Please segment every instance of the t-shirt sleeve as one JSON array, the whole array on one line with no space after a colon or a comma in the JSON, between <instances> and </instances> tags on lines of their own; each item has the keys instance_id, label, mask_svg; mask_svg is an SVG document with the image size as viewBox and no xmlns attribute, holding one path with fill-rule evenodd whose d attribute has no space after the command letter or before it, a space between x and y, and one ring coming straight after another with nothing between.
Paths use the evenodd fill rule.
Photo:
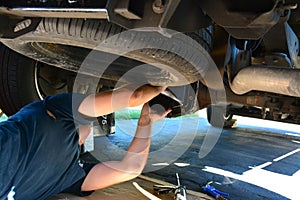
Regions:
<instances>
[{"instance_id":1,"label":"t-shirt sleeve","mask_svg":"<svg viewBox=\"0 0 300 200\"><path fill-rule=\"evenodd\" d=\"M83 196L87 196L92 194L94 191L95 190L89 191L83 191L82 192L81 187L86 177L90 171L97 163L83 163L83 168L86 174L85 176L63 191L64 193L68 193L83 197Z\"/></svg>"},{"instance_id":2,"label":"t-shirt sleeve","mask_svg":"<svg viewBox=\"0 0 300 200\"><path fill-rule=\"evenodd\" d=\"M86 117L82 115L78 112L78 109L81 103L88 95L88 94L71 93L67 93L65 94L60 94L46 97L44 101L46 107L50 112L54 114L55 117L60 119L63 120L70 120L70 119L74 120L75 124L78 125L85 125L89 124L93 121L97 119L96 118L92 118Z\"/></svg>"},{"instance_id":3,"label":"t-shirt sleeve","mask_svg":"<svg viewBox=\"0 0 300 200\"><path fill-rule=\"evenodd\" d=\"M85 125L89 124L94 121L96 120L96 118L90 117L85 116L79 113L78 110L79 107L82 102L88 95L89 94L73 94L72 97L72 101L73 113L74 119L77 124Z\"/></svg>"}]
</instances>

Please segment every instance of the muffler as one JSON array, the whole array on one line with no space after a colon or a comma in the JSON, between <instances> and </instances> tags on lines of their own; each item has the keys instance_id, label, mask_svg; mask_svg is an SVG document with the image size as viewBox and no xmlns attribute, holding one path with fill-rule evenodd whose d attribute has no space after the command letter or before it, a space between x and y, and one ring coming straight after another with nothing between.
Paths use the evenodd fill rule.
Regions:
<instances>
[{"instance_id":1,"label":"muffler","mask_svg":"<svg viewBox=\"0 0 300 200\"><path fill-rule=\"evenodd\" d=\"M300 97L300 69L281 68L275 67L265 66L260 65L256 66L250 66L242 69L231 79L230 84L231 90L235 93L241 95L251 91L261 91L279 94L285 95L289 96Z\"/></svg>"}]
</instances>

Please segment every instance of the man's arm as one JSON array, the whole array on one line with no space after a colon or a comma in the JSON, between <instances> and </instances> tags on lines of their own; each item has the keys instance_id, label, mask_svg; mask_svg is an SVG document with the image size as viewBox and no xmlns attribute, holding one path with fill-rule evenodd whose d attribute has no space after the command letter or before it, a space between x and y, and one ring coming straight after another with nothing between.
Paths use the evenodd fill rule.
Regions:
<instances>
[{"instance_id":1,"label":"man's arm","mask_svg":"<svg viewBox=\"0 0 300 200\"><path fill-rule=\"evenodd\" d=\"M133 107L141 105L147 102L159 94L167 88L165 87L161 87L155 86L145 85L136 89L131 87L132 88L123 88L113 91L109 91L101 93L95 94L90 95L83 100L78 109L79 113L85 116L92 117L96 117L109 114L121 109L128 107Z\"/></svg>"},{"instance_id":2,"label":"man's arm","mask_svg":"<svg viewBox=\"0 0 300 200\"><path fill-rule=\"evenodd\" d=\"M172 110L168 110L162 113L153 113L150 109L149 105L145 104L142 109L141 116L138 122L138 126L134 138L131 143L125 156L122 161L111 161L98 164L92 168L85 179L82 186L82 191L88 191L100 189L119 183L127 181L137 177L139 175L140 175L143 169L146 164L150 147L151 136L152 132L152 123L165 117Z\"/></svg>"}]
</instances>

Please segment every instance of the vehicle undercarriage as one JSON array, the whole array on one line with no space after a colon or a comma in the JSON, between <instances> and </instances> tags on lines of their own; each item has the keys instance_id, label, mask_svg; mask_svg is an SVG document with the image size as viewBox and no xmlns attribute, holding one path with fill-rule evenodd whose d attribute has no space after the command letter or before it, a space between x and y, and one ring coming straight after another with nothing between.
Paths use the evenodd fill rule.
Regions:
<instances>
[{"instance_id":1,"label":"vehicle undercarriage","mask_svg":"<svg viewBox=\"0 0 300 200\"><path fill-rule=\"evenodd\" d=\"M155 85L168 85L179 103L174 103L174 98L164 98L165 107L174 104L173 117L194 112L202 108L211 107L218 117L209 120L212 125L222 127L228 116L239 115L300 124L300 65L299 60L300 14L299 1L269 0L244 1L240 0L229 1L191 0L109 0L105 1L89 0L20 0L14 1L5 0L0 3L0 35L2 44L0 52L1 67L0 71L2 83L0 87L0 108L9 115L13 114L25 104L51 94L74 91L74 82L78 73L82 74L81 84L76 86L76 92L90 92L110 89L137 82ZM92 59L85 71L80 68L92 51L101 60ZM148 64L146 69L137 71L126 77L125 73L132 72L135 67ZM99 73L99 68L106 65L110 66ZM216 72L221 79L217 79ZM195 41L200 47L194 45ZM221 89L225 92L218 93Z\"/></svg>"}]
</instances>

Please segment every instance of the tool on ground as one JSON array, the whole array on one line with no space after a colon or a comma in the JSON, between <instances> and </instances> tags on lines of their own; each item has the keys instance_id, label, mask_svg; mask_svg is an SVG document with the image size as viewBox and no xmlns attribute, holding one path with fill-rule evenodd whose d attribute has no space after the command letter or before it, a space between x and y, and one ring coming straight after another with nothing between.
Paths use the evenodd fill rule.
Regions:
<instances>
[{"instance_id":1,"label":"tool on ground","mask_svg":"<svg viewBox=\"0 0 300 200\"><path fill-rule=\"evenodd\" d=\"M186 190L185 186L181 185L178 173L176 173L177 183L177 185L175 186L156 185L153 186L154 191L155 191L159 194L161 194L173 192L175 195L175 199L178 200L186 200Z\"/></svg>"},{"instance_id":2,"label":"tool on ground","mask_svg":"<svg viewBox=\"0 0 300 200\"><path fill-rule=\"evenodd\" d=\"M228 199L229 194L218 190L209 184L213 183L211 182L208 183L204 186L202 188L203 191L213 197L217 199L218 200L226 200L227 197Z\"/></svg>"}]
</instances>

